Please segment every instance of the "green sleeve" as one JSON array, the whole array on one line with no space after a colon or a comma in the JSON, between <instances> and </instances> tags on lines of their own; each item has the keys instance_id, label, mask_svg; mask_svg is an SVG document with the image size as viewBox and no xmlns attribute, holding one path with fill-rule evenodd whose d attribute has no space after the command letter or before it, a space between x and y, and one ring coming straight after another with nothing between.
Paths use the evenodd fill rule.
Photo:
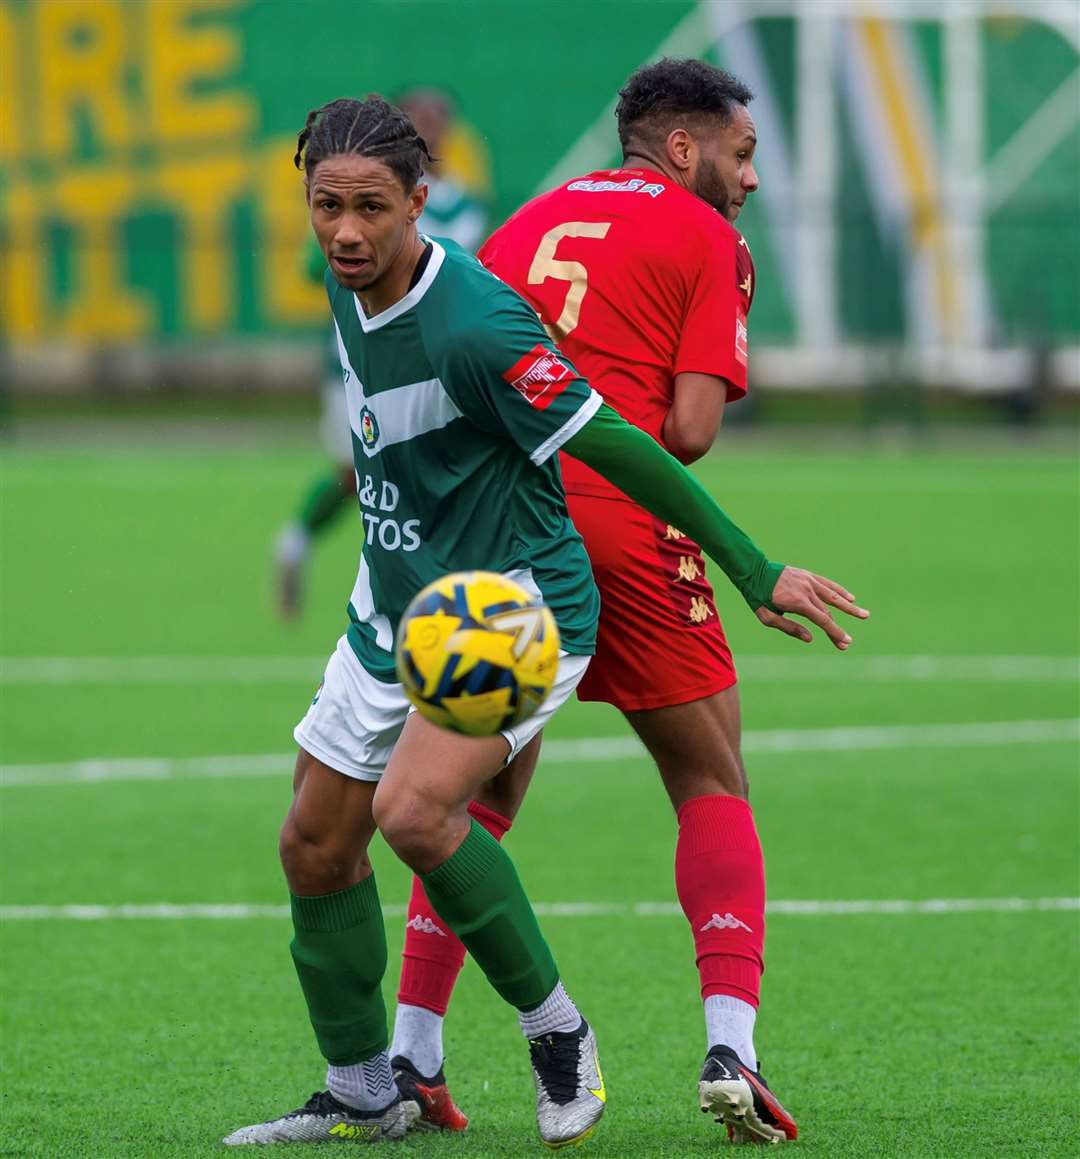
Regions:
<instances>
[{"instance_id":1,"label":"green sleeve","mask_svg":"<svg viewBox=\"0 0 1080 1159\"><path fill-rule=\"evenodd\" d=\"M584 462L652 513L687 532L722 569L753 610L764 606L776 611L770 599L784 565L770 562L750 538L731 520L690 473L646 433L628 423L605 404L563 447L564 452Z\"/></svg>"}]
</instances>

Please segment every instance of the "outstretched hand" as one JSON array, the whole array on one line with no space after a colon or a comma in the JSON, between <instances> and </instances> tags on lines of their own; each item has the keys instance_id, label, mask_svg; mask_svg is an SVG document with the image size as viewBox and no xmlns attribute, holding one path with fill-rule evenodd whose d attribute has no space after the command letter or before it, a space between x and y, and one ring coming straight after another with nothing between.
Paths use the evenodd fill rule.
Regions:
<instances>
[{"instance_id":1,"label":"outstretched hand","mask_svg":"<svg viewBox=\"0 0 1080 1159\"><path fill-rule=\"evenodd\" d=\"M771 599L772 604L783 612L796 614L803 617L823 630L838 650L845 651L853 640L833 618L830 607L862 620L869 618L869 611L856 605L852 594L832 580L799 568L787 566L782 572L775 586ZM812 641L812 634L808 627L762 606L755 613L762 625L779 630L806 643Z\"/></svg>"}]
</instances>

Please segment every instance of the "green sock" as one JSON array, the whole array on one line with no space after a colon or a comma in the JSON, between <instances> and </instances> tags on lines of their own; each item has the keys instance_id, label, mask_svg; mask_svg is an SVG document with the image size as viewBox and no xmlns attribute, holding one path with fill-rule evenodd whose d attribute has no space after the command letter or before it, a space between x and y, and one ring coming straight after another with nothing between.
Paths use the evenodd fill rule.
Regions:
<instances>
[{"instance_id":1,"label":"green sock","mask_svg":"<svg viewBox=\"0 0 1080 1159\"><path fill-rule=\"evenodd\" d=\"M320 477L312 486L304 498L299 514L298 521L309 535L315 535L331 524L343 508L350 495L342 483L341 471L329 475Z\"/></svg>"},{"instance_id":2,"label":"green sock","mask_svg":"<svg viewBox=\"0 0 1080 1159\"><path fill-rule=\"evenodd\" d=\"M543 1002L558 983L559 972L510 858L490 834L473 820L467 838L448 860L429 873L420 875L425 891L439 915L464 944L501 997L518 1009L531 1009Z\"/></svg>"},{"instance_id":3,"label":"green sock","mask_svg":"<svg viewBox=\"0 0 1080 1159\"><path fill-rule=\"evenodd\" d=\"M290 895L295 935L290 947L319 1047L327 1061L336 1065L349 1065L374 1057L388 1045L386 1011L380 985L387 965L387 949L383 919L374 875L345 890L323 896L305 897Z\"/></svg>"}]
</instances>

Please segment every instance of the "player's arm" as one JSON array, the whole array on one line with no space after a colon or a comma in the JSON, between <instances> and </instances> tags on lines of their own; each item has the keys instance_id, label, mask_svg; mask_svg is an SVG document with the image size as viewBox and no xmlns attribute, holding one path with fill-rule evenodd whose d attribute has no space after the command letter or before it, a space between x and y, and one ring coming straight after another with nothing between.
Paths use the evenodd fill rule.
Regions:
<instances>
[{"instance_id":1,"label":"player's arm","mask_svg":"<svg viewBox=\"0 0 1080 1159\"><path fill-rule=\"evenodd\" d=\"M783 611L802 615L820 627L841 651L848 647L852 638L833 620L829 606L863 620L870 614L855 604L851 594L833 581L806 571L770 561L751 539L733 522L690 473L647 434L624 421L614 410L604 405L564 445L564 450L594 469L651 512L686 531L714 559L765 625L808 642L812 636L806 627L782 616Z\"/></svg>"},{"instance_id":2,"label":"player's arm","mask_svg":"<svg viewBox=\"0 0 1080 1159\"><path fill-rule=\"evenodd\" d=\"M692 234L686 240L688 248L680 260L679 270L685 268L687 300L673 362L674 387L673 400L662 430L663 445L682 463L693 463L709 450L719 430L726 402L738 399L746 393L746 330L737 283L738 257L737 234L718 217L706 231Z\"/></svg>"},{"instance_id":3,"label":"player's arm","mask_svg":"<svg viewBox=\"0 0 1080 1159\"><path fill-rule=\"evenodd\" d=\"M709 451L720 429L729 388L727 381L713 375L695 372L685 372L676 375L674 382L674 399L663 424L662 435L664 445L673 456L684 464L695 462Z\"/></svg>"}]
</instances>

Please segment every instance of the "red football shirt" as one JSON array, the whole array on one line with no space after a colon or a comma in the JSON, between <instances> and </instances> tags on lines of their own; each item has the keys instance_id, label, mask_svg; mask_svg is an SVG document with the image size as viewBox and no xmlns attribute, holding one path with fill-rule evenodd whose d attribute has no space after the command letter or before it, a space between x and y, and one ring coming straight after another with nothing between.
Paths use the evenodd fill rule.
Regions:
<instances>
[{"instance_id":1,"label":"red football shirt","mask_svg":"<svg viewBox=\"0 0 1080 1159\"><path fill-rule=\"evenodd\" d=\"M727 380L727 400L739 399L746 391L747 336L746 319L754 292L754 270L748 247L734 228L712 207L658 172L643 168L595 171L528 202L487 240L478 255L485 266L526 298L576 367L614 410L662 443L661 429L673 399L674 377L681 372L700 372ZM624 497L621 492L579 461L563 455L563 480L569 493Z\"/></svg>"}]
</instances>

